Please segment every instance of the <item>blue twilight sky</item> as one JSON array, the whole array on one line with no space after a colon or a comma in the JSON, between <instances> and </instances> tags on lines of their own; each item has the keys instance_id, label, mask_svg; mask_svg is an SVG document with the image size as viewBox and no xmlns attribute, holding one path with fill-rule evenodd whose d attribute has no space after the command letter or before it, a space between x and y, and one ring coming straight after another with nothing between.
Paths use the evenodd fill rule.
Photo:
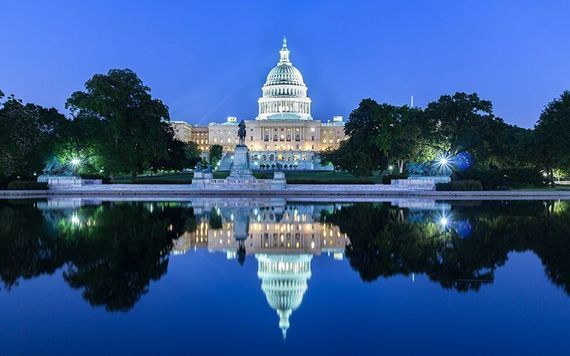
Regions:
<instances>
[{"instance_id":1,"label":"blue twilight sky","mask_svg":"<svg viewBox=\"0 0 570 356\"><path fill-rule=\"evenodd\" d=\"M336 114L347 116L365 97L400 105L409 103L412 94L416 105L423 106L441 95L458 91L477 92L494 103L495 113L509 122L526 127L532 127L544 105L570 86L570 1L456 1L171 1L38 1L3 1L0 7L0 89L28 101L64 110L65 99L95 73L102 73L111 68L130 68L170 107L171 119L204 124L234 115L247 120L255 117L260 89L268 72L277 62L282 35L287 35L293 64L303 73L313 104L313 117L326 121Z\"/></svg>"}]
</instances>

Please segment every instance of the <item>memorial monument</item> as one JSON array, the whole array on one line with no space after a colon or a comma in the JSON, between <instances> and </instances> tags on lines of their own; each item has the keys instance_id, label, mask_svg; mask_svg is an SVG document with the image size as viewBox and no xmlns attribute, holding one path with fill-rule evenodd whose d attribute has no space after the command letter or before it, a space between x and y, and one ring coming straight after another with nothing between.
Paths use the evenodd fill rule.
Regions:
<instances>
[{"instance_id":1,"label":"memorial monument","mask_svg":"<svg viewBox=\"0 0 570 356\"><path fill-rule=\"evenodd\" d=\"M243 120L239 123L238 134L239 143L236 145L234 153L234 161L231 167L229 179L248 180L253 180L257 179L254 177L250 168L249 149L245 144L246 130L246 126Z\"/></svg>"},{"instance_id":2,"label":"memorial monument","mask_svg":"<svg viewBox=\"0 0 570 356\"><path fill-rule=\"evenodd\" d=\"M286 182L284 172L274 172L274 179L259 179L255 178L250 167L249 150L245 144L246 132L246 126L244 121L240 121L237 135L240 142L235 146L234 157L234 161L230 169L230 175L225 179L214 179L211 172L205 172L199 168L196 169L192 183L192 189L221 190L280 190L286 188Z\"/></svg>"}]
</instances>

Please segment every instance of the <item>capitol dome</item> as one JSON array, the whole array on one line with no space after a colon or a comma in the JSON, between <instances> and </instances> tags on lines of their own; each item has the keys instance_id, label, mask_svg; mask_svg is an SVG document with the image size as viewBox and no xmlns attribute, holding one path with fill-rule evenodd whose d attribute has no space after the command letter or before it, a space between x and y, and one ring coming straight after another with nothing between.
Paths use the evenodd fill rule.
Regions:
<instances>
[{"instance_id":1,"label":"capitol dome","mask_svg":"<svg viewBox=\"0 0 570 356\"><path fill-rule=\"evenodd\" d=\"M259 110L258 120L275 119L283 119L281 120L294 119L311 120L311 100L307 96L307 88L304 82L302 74L297 68L293 66L289 58L290 51L287 46L287 41L284 37L282 47L280 51L280 60L274 68L269 73L267 77L266 82L262 88L262 97L258 100Z\"/></svg>"},{"instance_id":2,"label":"capitol dome","mask_svg":"<svg viewBox=\"0 0 570 356\"><path fill-rule=\"evenodd\" d=\"M268 75L266 80L265 87L276 85L290 85L305 86L301 72L289 62L290 63L280 63L270 71Z\"/></svg>"},{"instance_id":3,"label":"capitol dome","mask_svg":"<svg viewBox=\"0 0 570 356\"><path fill-rule=\"evenodd\" d=\"M308 287L307 281L311 276L311 265L312 255L307 254L297 255L279 255L255 254L258 261L258 276L262 282L262 289L271 308L277 312L279 319L279 325L284 339L290 325L289 319L293 311L301 305L303 297Z\"/></svg>"}]
</instances>

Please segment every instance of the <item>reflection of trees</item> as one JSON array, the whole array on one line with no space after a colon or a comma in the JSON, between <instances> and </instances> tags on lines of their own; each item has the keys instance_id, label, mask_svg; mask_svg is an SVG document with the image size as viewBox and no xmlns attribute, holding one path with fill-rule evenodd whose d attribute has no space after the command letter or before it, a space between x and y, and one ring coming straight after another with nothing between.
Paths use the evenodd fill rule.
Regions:
<instances>
[{"instance_id":1,"label":"reflection of trees","mask_svg":"<svg viewBox=\"0 0 570 356\"><path fill-rule=\"evenodd\" d=\"M62 265L61 258L57 252L57 246L43 224L43 218L41 212L28 202L0 200L0 279L5 287L9 289L17 284L19 279L29 279L45 273L51 274Z\"/></svg>"},{"instance_id":2,"label":"reflection of trees","mask_svg":"<svg viewBox=\"0 0 570 356\"><path fill-rule=\"evenodd\" d=\"M209 227L214 230L217 230L222 229L223 225L222 216L219 214L217 209L213 208L212 208L209 215Z\"/></svg>"},{"instance_id":3,"label":"reflection of trees","mask_svg":"<svg viewBox=\"0 0 570 356\"><path fill-rule=\"evenodd\" d=\"M444 287L463 291L479 289L483 283L494 280L494 270L506 263L510 251L533 251L541 259L550 280L570 294L570 202L547 203L541 202L484 202L479 204L453 203L450 226L444 228L437 223L437 212L416 212L387 205L365 203L339 207L321 215L324 223L337 225L343 233L347 234L351 242L345 251L351 265L365 281L402 274L423 273ZM14 287L19 280L52 273L62 267L64 279L73 287L81 290L84 298L93 305L104 306L109 310L128 310L147 292L150 282L159 279L166 273L172 242L185 231L194 232L197 225L193 209L181 203L110 203L77 209L40 211L27 201L0 201L0 280L6 290ZM214 217L213 227L217 227L220 214L213 210L208 218ZM238 250L239 261L244 262L245 249Z\"/></svg>"},{"instance_id":4,"label":"reflection of trees","mask_svg":"<svg viewBox=\"0 0 570 356\"><path fill-rule=\"evenodd\" d=\"M558 208L553 208L553 203L533 202L485 202L479 205L467 204L456 204L451 211L458 226L462 222L468 222L471 228L467 236L459 233L452 223L448 228L438 227L436 216L428 217L420 221L410 218L411 212L387 205L356 204L325 215L324 219L339 226L342 232L347 233L351 243L347 248L346 254L352 267L359 272L363 280L368 281L400 274L423 273L446 288L451 288L462 291L479 289L483 283L494 280L494 270L505 263L509 252L531 250L541 258L550 279L570 294L570 213L567 203L556 203Z\"/></svg>"},{"instance_id":5,"label":"reflection of trees","mask_svg":"<svg viewBox=\"0 0 570 356\"><path fill-rule=\"evenodd\" d=\"M159 205L119 203L109 203L98 207L85 207L73 211L72 218L66 213L56 223L53 236L46 236L42 227L41 213L32 207L18 207L17 214L13 216L3 210L2 224L15 230L20 222L26 222L24 235L12 230L2 234L2 242L11 238L11 249L6 253L15 261L11 264L18 267L32 265L37 267L32 269L13 272L2 264L2 280L8 286L19 278L28 278L44 273L50 273L65 264L64 279L74 288L82 289L84 298L93 305L103 305L109 310L125 311L131 308L148 289L149 282L163 277L167 269L169 253L172 247L172 240L176 238L188 227L196 226L192 209L174 205L165 204ZM25 253L19 253L18 247L23 244L19 236L25 236Z\"/></svg>"}]
</instances>

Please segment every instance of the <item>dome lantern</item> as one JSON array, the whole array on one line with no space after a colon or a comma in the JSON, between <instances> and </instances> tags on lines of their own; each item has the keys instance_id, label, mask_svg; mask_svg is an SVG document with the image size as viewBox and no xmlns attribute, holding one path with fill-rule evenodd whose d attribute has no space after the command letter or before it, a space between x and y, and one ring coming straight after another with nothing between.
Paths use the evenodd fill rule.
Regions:
<instances>
[{"instance_id":1,"label":"dome lantern","mask_svg":"<svg viewBox=\"0 0 570 356\"><path fill-rule=\"evenodd\" d=\"M283 38L283 43L282 48L280 51L280 62L277 64L286 63L290 63L289 56L289 50L287 47L287 40L285 36Z\"/></svg>"}]
</instances>

